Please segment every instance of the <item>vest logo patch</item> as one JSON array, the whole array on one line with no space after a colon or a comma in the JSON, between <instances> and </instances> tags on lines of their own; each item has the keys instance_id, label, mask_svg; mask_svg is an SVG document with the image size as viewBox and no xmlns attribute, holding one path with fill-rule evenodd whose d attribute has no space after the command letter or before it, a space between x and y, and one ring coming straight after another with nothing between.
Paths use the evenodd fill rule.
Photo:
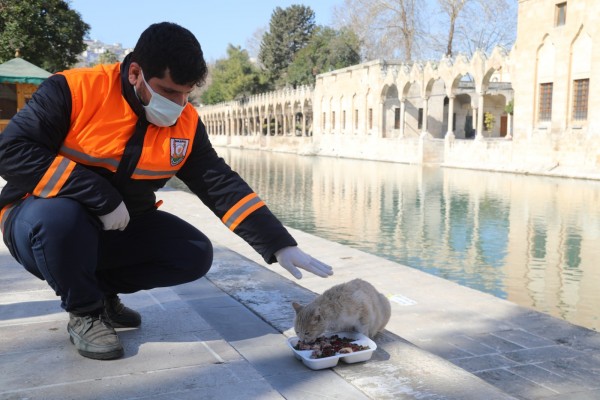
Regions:
<instances>
[{"instance_id":1,"label":"vest logo patch","mask_svg":"<svg viewBox=\"0 0 600 400\"><path fill-rule=\"evenodd\" d=\"M184 159L187 153L189 143L189 139L183 139L171 138L170 143L170 160L171 166L175 166L181 163Z\"/></svg>"}]
</instances>

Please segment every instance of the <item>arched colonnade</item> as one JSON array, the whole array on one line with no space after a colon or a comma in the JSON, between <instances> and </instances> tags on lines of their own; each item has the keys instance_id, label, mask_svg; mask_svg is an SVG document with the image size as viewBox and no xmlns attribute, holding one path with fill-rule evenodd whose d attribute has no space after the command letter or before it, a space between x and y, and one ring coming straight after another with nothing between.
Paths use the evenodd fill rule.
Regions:
<instances>
[{"instance_id":1,"label":"arched colonnade","mask_svg":"<svg viewBox=\"0 0 600 400\"><path fill-rule=\"evenodd\" d=\"M285 89L244 97L238 100L220 103L215 105L201 107L197 109L210 135L241 136L312 136L312 107L313 89L307 85L294 89Z\"/></svg>"},{"instance_id":2,"label":"arched colonnade","mask_svg":"<svg viewBox=\"0 0 600 400\"><path fill-rule=\"evenodd\" d=\"M445 57L439 62L414 63L410 64L378 60L319 75L315 87L315 134L361 135L384 138L400 138L425 136L452 139L456 138L511 137L512 115L504 110L513 97L509 56L502 48L496 48L489 57L478 50L470 60L465 55L450 59Z\"/></svg>"}]
</instances>

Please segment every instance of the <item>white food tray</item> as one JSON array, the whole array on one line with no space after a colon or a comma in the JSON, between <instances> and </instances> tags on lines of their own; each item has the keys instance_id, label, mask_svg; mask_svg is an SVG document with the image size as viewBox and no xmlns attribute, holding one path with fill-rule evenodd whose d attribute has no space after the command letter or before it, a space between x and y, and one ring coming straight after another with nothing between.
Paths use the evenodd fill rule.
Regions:
<instances>
[{"instance_id":1,"label":"white food tray","mask_svg":"<svg viewBox=\"0 0 600 400\"><path fill-rule=\"evenodd\" d=\"M339 332L324 335L327 337L337 335L341 338L349 338L354 339L352 343L369 347L368 349L345 354L337 354L333 356L321 358L311 358L312 350L297 350L294 348L299 341L299 337L292 337L287 340L288 345L297 359L302 361L308 368L316 370L335 367L340 359L346 363L355 363L369 360L372 356L373 352L377 349L376 343L366 336L357 332Z\"/></svg>"}]
</instances>

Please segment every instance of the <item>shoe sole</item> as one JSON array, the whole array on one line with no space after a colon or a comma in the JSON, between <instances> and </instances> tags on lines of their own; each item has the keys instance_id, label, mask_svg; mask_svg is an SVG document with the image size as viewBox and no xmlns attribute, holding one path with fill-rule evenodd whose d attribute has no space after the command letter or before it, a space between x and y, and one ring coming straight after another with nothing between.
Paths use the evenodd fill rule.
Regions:
<instances>
[{"instance_id":1,"label":"shoe sole","mask_svg":"<svg viewBox=\"0 0 600 400\"><path fill-rule=\"evenodd\" d=\"M115 322L114 320L110 319L109 320L113 328L137 328L141 326L141 322L137 323L123 323Z\"/></svg>"},{"instance_id":2,"label":"shoe sole","mask_svg":"<svg viewBox=\"0 0 600 400\"><path fill-rule=\"evenodd\" d=\"M101 352L91 352L79 349L77 349L78 353L83 356L87 358L98 360L110 360L119 358L124 355L124 349L122 348L113 351L105 352L99 353ZM70 336L70 340L73 345L75 345L75 342L72 336Z\"/></svg>"}]
</instances>

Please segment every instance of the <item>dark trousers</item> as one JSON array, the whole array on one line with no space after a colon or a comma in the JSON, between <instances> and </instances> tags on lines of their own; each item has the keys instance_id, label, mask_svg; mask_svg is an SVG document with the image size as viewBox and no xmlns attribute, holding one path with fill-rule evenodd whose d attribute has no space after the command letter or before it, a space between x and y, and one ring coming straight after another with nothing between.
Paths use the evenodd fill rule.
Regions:
<instances>
[{"instance_id":1,"label":"dark trousers","mask_svg":"<svg viewBox=\"0 0 600 400\"><path fill-rule=\"evenodd\" d=\"M198 279L207 273L212 263L213 251L210 241L204 234L190 224L171 214L157 210L151 211L132 219L124 231L104 231L98 218L89 213L86 208L76 201L65 198L42 199L31 196L12 209L5 225L4 240L14 258L31 273L47 282L62 299L61 306L68 311L91 311L101 306L104 296L108 294L129 293L151 288L172 286Z\"/></svg>"}]
</instances>

